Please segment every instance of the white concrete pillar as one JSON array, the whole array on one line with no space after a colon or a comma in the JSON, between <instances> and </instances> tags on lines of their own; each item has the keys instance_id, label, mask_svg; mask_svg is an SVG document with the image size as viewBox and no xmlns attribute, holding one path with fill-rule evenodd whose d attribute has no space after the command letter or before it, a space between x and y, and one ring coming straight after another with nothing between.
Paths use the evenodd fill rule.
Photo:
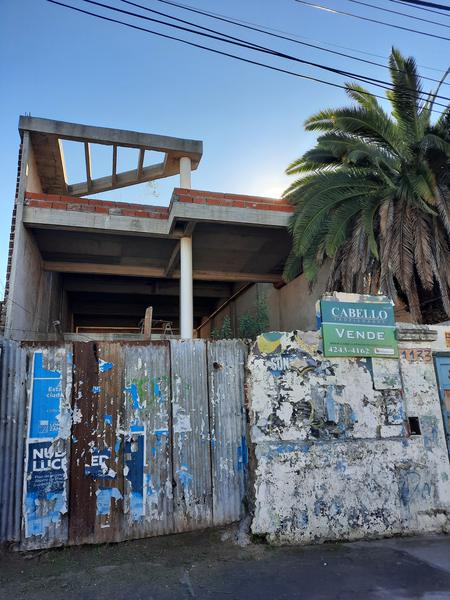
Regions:
<instances>
[{"instance_id":1,"label":"white concrete pillar","mask_svg":"<svg viewBox=\"0 0 450 600\"><path fill-rule=\"evenodd\" d=\"M180 160L180 187L184 189L191 189L191 159L187 157L181 157Z\"/></svg>"},{"instance_id":2,"label":"white concrete pillar","mask_svg":"<svg viewBox=\"0 0 450 600\"><path fill-rule=\"evenodd\" d=\"M180 241L180 332L181 338L192 339L193 335L193 283L192 260L192 237L182 237Z\"/></svg>"},{"instance_id":3,"label":"white concrete pillar","mask_svg":"<svg viewBox=\"0 0 450 600\"><path fill-rule=\"evenodd\" d=\"M182 338L192 339L193 335L193 285L192 262L192 237L182 237L180 241L180 334ZM180 160L180 187L184 189L191 189L191 159L183 156Z\"/></svg>"}]
</instances>

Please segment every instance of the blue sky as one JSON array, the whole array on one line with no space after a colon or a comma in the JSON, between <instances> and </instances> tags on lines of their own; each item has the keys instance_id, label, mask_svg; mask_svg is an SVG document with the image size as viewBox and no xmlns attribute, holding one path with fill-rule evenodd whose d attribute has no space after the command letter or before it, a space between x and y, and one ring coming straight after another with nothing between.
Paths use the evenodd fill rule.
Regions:
<instances>
[{"instance_id":1,"label":"blue sky","mask_svg":"<svg viewBox=\"0 0 450 600\"><path fill-rule=\"evenodd\" d=\"M42 0L0 0L0 87L2 94L0 160L0 193L3 217L0 222L0 297L6 265L10 219L14 196L18 142L17 122L20 114L30 113L34 116L198 139L204 141L204 156L198 170L193 175L193 188L270 196L279 196L290 182L283 172L290 162L314 143L314 136L304 132L302 124L309 115L325 107L345 104L345 93L341 90L244 64L176 43L71 12ZM309 41L322 41L387 56L393 43L405 54L413 54L420 65L445 69L449 54L449 42L425 37L312 9L289 0L185 0L186 4L295 34ZM385 70L226 25L165 6L153 0L140 0L141 4L239 36L306 59L384 79L388 76ZM167 205L177 177L101 195L105 198L143 203ZM322 0L327 6L445 35L449 29L419 23L339 0ZM343 79L309 67L268 59L262 55L256 59L342 84ZM78 161L74 148L67 145L65 149L69 168L69 180L81 179L83 163ZM93 176L104 175L110 166L110 155L105 151L93 153ZM136 157L123 154L119 158L121 168L134 168ZM246 56L246 52L213 42L201 42ZM419 16L435 17L397 5L397 9ZM68 3L95 11L80 0L67 0ZM117 0L104 0L111 5L133 10ZM379 6L394 7L388 0L371 0ZM164 31L163 27L142 22L142 26ZM422 69L424 75L438 77L438 72Z\"/></svg>"}]
</instances>

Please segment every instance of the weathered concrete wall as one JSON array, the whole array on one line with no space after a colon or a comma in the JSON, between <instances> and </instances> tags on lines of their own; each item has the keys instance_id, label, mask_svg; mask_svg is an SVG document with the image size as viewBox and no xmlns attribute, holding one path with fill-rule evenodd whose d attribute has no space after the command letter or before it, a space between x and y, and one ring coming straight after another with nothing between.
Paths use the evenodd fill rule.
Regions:
<instances>
[{"instance_id":1,"label":"weathered concrete wall","mask_svg":"<svg viewBox=\"0 0 450 600\"><path fill-rule=\"evenodd\" d=\"M215 330L220 330L226 317L229 317L235 338L239 336L239 319L246 313L253 314L255 309L258 298L265 298L269 319L269 328L275 330L280 329L279 310L279 291L271 284L262 283L252 285L244 292L234 300L228 304L210 321L200 331L201 337L205 338L209 337L210 333Z\"/></svg>"},{"instance_id":2,"label":"weathered concrete wall","mask_svg":"<svg viewBox=\"0 0 450 600\"><path fill-rule=\"evenodd\" d=\"M7 331L11 339L32 339L35 333L54 332L53 322L57 320L61 322L61 329L66 331L70 320L66 295L61 286L61 278L59 274L43 271L41 255L32 234L20 223L16 226L24 229L19 241L21 251L17 261L17 268L14 287L10 291L8 301L7 322Z\"/></svg>"},{"instance_id":3,"label":"weathered concrete wall","mask_svg":"<svg viewBox=\"0 0 450 600\"><path fill-rule=\"evenodd\" d=\"M67 330L71 320L66 294L62 288L61 277L58 273L45 272L42 268L42 258L32 233L25 228L22 222L23 195L25 191L42 192L41 185L37 172L32 145L26 140L25 169L21 169L20 176L20 184L16 201L17 217L13 226L13 251L11 284L6 300L5 336L14 340L32 339L39 333L55 332L53 321L60 321L62 331ZM47 235L51 235L50 229Z\"/></svg>"},{"instance_id":4,"label":"weathered concrete wall","mask_svg":"<svg viewBox=\"0 0 450 600\"><path fill-rule=\"evenodd\" d=\"M299 330L307 331L316 329L316 302L326 290L326 285L329 273L329 267L327 263L320 271L314 286L310 289L309 283L303 275L299 276L284 287L279 290L280 314L280 330L284 331Z\"/></svg>"},{"instance_id":5,"label":"weathered concrete wall","mask_svg":"<svg viewBox=\"0 0 450 600\"><path fill-rule=\"evenodd\" d=\"M295 331L291 333L276 332L258 337L249 358L249 399L251 411L251 440L255 445L257 463L255 483L255 511L252 526L253 534L266 534L273 543L293 542L301 543L441 530L446 527L450 498L450 471L433 363L427 359L410 362L405 359L325 359L320 353L320 332L306 333ZM422 435L410 435L407 417L418 417Z\"/></svg>"},{"instance_id":6,"label":"weathered concrete wall","mask_svg":"<svg viewBox=\"0 0 450 600\"><path fill-rule=\"evenodd\" d=\"M33 147L31 143L30 143L28 160L26 173L27 177L26 190L27 192L42 193L42 188L37 169Z\"/></svg>"},{"instance_id":7,"label":"weathered concrete wall","mask_svg":"<svg viewBox=\"0 0 450 600\"><path fill-rule=\"evenodd\" d=\"M311 289L304 276L300 276L282 288L277 290L272 284L264 283L255 284L244 292L217 314L211 322L211 330L220 329L226 316L229 316L235 335L239 335L239 318L246 313L253 313L258 298L265 298L269 319L269 329L289 331L295 329L309 330L316 328L316 302L326 290L326 284L329 272L328 265L325 265L319 273L317 281ZM201 331L201 337L208 337L210 332L205 326Z\"/></svg>"}]
</instances>

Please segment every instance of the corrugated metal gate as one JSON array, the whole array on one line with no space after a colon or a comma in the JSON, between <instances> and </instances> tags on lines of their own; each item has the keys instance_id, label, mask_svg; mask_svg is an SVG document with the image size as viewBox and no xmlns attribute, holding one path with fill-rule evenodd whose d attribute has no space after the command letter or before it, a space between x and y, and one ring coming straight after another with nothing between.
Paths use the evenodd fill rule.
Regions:
<instances>
[{"instance_id":1,"label":"corrugated metal gate","mask_svg":"<svg viewBox=\"0 0 450 600\"><path fill-rule=\"evenodd\" d=\"M27 359L26 352L16 342L0 340L0 347L0 542L7 541L16 542L20 540L21 533L22 495L24 456L24 431L25 421Z\"/></svg>"},{"instance_id":2,"label":"corrugated metal gate","mask_svg":"<svg viewBox=\"0 0 450 600\"><path fill-rule=\"evenodd\" d=\"M22 549L41 548L69 544L110 542L220 525L238 520L243 514L247 456L244 398L244 371L247 349L239 340L208 342L201 340L147 343L80 343L28 348L27 409L21 545Z\"/></svg>"}]
</instances>

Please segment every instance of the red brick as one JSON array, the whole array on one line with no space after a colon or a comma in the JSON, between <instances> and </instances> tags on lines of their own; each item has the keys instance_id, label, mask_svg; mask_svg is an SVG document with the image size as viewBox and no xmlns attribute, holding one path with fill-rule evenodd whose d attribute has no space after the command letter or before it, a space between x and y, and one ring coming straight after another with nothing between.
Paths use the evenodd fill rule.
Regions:
<instances>
[{"instance_id":1,"label":"red brick","mask_svg":"<svg viewBox=\"0 0 450 600\"><path fill-rule=\"evenodd\" d=\"M116 207L118 203L113 201L107 201L101 200L103 201L100 201L102 206L111 207Z\"/></svg>"},{"instance_id":2,"label":"red brick","mask_svg":"<svg viewBox=\"0 0 450 600\"><path fill-rule=\"evenodd\" d=\"M26 198L30 198L38 200L48 200L49 198L50 197L46 194L37 193L27 192L26 194Z\"/></svg>"},{"instance_id":3,"label":"red brick","mask_svg":"<svg viewBox=\"0 0 450 600\"><path fill-rule=\"evenodd\" d=\"M40 200L31 200L30 202L30 206L32 206L42 208L52 208L52 202L48 201Z\"/></svg>"},{"instance_id":4,"label":"red brick","mask_svg":"<svg viewBox=\"0 0 450 600\"><path fill-rule=\"evenodd\" d=\"M89 205L96 201L94 201L86 198L78 197L66 197L68 202L75 202L79 204L84 204Z\"/></svg>"},{"instance_id":5,"label":"red brick","mask_svg":"<svg viewBox=\"0 0 450 600\"><path fill-rule=\"evenodd\" d=\"M95 208L95 212L98 213L108 214L109 213L109 209L106 207L100 206L96 206Z\"/></svg>"},{"instance_id":6,"label":"red brick","mask_svg":"<svg viewBox=\"0 0 450 600\"><path fill-rule=\"evenodd\" d=\"M216 198L210 198L210 196L207 200L207 204L209 205L222 206L227 206L227 203L224 201L223 197L222 199Z\"/></svg>"},{"instance_id":7,"label":"red brick","mask_svg":"<svg viewBox=\"0 0 450 600\"><path fill-rule=\"evenodd\" d=\"M63 210L67 210L67 203L54 201L50 204L52 204L52 208L57 209Z\"/></svg>"}]
</instances>

